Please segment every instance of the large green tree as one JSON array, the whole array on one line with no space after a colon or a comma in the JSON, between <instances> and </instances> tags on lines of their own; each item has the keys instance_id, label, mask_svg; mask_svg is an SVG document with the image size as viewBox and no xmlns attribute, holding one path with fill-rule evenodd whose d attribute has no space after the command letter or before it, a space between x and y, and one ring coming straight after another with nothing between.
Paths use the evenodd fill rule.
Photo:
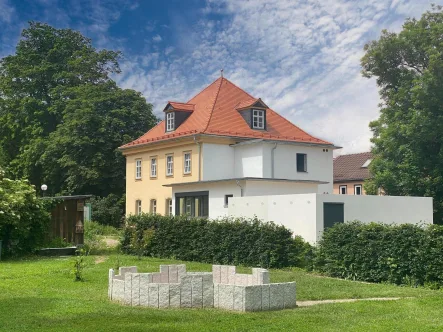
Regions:
<instances>
[{"instance_id":1,"label":"large green tree","mask_svg":"<svg viewBox=\"0 0 443 332\"><path fill-rule=\"evenodd\" d=\"M365 46L366 53L362 59L363 75L367 77L375 77L380 90L382 100L379 119L371 123L374 159L369 167L374 178L365 186L369 193L375 193L380 188L388 195L430 196L434 198L434 223L442 223L443 213L443 12L441 6L433 6L432 10L424 13L420 19L407 19L400 34L383 31L379 40L371 42Z\"/></svg>"},{"instance_id":2,"label":"large green tree","mask_svg":"<svg viewBox=\"0 0 443 332\"><path fill-rule=\"evenodd\" d=\"M30 22L29 27L23 31L14 54L0 59L0 162L9 174L17 178L24 177L37 186L44 182L48 185L50 193L78 194L87 193L103 196L113 193L120 196L124 191L124 159L117 150L119 146L140 136L157 122L152 112L152 107L137 91L120 89L110 76L120 72L119 65L120 53L107 50L96 50L89 39L78 32L70 29L57 29L42 23Z\"/></svg>"}]
</instances>

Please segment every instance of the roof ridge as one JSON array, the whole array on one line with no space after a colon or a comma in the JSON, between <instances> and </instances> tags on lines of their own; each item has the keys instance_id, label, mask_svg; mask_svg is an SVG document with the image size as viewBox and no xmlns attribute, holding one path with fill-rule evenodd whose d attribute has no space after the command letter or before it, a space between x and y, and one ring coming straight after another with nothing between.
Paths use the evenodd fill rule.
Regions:
<instances>
[{"instance_id":1,"label":"roof ridge","mask_svg":"<svg viewBox=\"0 0 443 332\"><path fill-rule=\"evenodd\" d=\"M240 90L246 94L251 98L256 99L260 99L253 96L240 87L229 80L223 77L222 79L229 83Z\"/></svg>"},{"instance_id":2,"label":"roof ridge","mask_svg":"<svg viewBox=\"0 0 443 332\"><path fill-rule=\"evenodd\" d=\"M210 114L205 128L202 130L202 134L203 133L208 129L211 119L213 115L214 110L216 102L217 102L218 96L221 89L222 83L224 78L222 76L221 78L216 95L215 96L213 104L211 108Z\"/></svg>"},{"instance_id":3,"label":"roof ridge","mask_svg":"<svg viewBox=\"0 0 443 332\"><path fill-rule=\"evenodd\" d=\"M363 152L351 153L343 154L336 157L336 159L340 157L347 156L357 155L366 154L372 154L372 152L370 151L366 151L368 152Z\"/></svg>"},{"instance_id":4,"label":"roof ridge","mask_svg":"<svg viewBox=\"0 0 443 332\"><path fill-rule=\"evenodd\" d=\"M214 84L219 80L223 80L222 76L221 78L220 76L219 78L208 85L202 90L195 95L186 102L188 105L190 101L195 98L199 95L201 94Z\"/></svg>"}]
</instances>

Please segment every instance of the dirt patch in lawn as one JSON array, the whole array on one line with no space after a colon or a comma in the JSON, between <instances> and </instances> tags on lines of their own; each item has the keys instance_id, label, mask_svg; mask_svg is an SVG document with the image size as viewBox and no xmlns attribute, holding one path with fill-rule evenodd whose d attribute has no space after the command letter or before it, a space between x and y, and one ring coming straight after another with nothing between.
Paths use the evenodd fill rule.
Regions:
<instances>
[{"instance_id":1,"label":"dirt patch in lawn","mask_svg":"<svg viewBox=\"0 0 443 332\"><path fill-rule=\"evenodd\" d=\"M104 262L109 258L106 256L98 256L97 258L96 256L95 263L95 264L99 264Z\"/></svg>"},{"instance_id":2,"label":"dirt patch in lawn","mask_svg":"<svg viewBox=\"0 0 443 332\"><path fill-rule=\"evenodd\" d=\"M114 248L119 244L119 240L118 240L114 238L105 237L104 240L106 244L107 247L110 248Z\"/></svg>"}]
</instances>

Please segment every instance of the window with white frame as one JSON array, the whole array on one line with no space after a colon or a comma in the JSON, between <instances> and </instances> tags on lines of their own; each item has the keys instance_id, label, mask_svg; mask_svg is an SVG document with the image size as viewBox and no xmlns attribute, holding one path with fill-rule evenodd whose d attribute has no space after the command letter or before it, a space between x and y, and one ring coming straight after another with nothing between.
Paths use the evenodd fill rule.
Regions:
<instances>
[{"instance_id":1,"label":"window with white frame","mask_svg":"<svg viewBox=\"0 0 443 332\"><path fill-rule=\"evenodd\" d=\"M157 213L157 201L154 199L153 199L149 202L151 203L150 206L150 213L155 214Z\"/></svg>"},{"instance_id":2,"label":"window with white frame","mask_svg":"<svg viewBox=\"0 0 443 332\"><path fill-rule=\"evenodd\" d=\"M166 215L171 216L173 215L173 202L171 198L168 198L166 201Z\"/></svg>"},{"instance_id":3,"label":"window with white frame","mask_svg":"<svg viewBox=\"0 0 443 332\"><path fill-rule=\"evenodd\" d=\"M136 210L135 210L137 215L140 215L142 212L142 201L140 200L136 200Z\"/></svg>"},{"instance_id":4,"label":"window with white frame","mask_svg":"<svg viewBox=\"0 0 443 332\"><path fill-rule=\"evenodd\" d=\"M174 123L174 112L168 112L170 113L166 113L166 131L173 131L175 126Z\"/></svg>"},{"instance_id":5,"label":"window with white frame","mask_svg":"<svg viewBox=\"0 0 443 332\"><path fill-rule=\"evenodd\" d=\"M354 195L362 195L362 185L354 185Z\"/></svg>"},{"instance_id":6,"label":"window with white frame","mask_svg":"<svg viewBox=\"0 0 443 332\"><path fill-rule=\"evenodd\" d=\"M173 174L173 156L171 155L167 155L166 160L166 175L168 176L172 176Z\"/></svg>"},{"instance_id":7,"label":"window with white frame","mask_svg":"<svg viewBox=\"0 0 443 332\"><path fill-rule=\"evenodd\" d=\"M151 175L149 176L153 177L157 177L157 158L151 158Z\"/></svg>"},{"instance_id":8,"label":"window with white frame","mask_svg":"<svg viewBox=\"0 0 443 332\"><path fill-rule=\"evenodd\" d=\"M190 174L191 172L191 154L190 152L186 152L184 155L184 174Z\"/></svg>"},{"instance_id":9,"label":"window with white frame","mask_svg":"<svg viewBox=\"0 0 443 332\"><path fill-rule=\"evenodd\" d=\"M253 114L252 115L252 119L253 129L264 129L265 127L265 111L263 110L254 110L256 109L252 110Z\"/></svg>"},{"instance_id":10,"label":"window with white frame","mask_svg":"<svg viewBox=\"0 0 443 332\"><path fill-rule=\"evenodd\" d=\"M142 161L141 159L137 159L135 165L136 165L135 174L135 178L137 179L141 179L142 177Z\"/></svg>"},{"instance_id":11,"label":"window with white frame","mask_svg":"<svg viewBox=\"0 0 443 332\"><path fill-rule=\"evenodd\" d=\"M347 193L347 185L342 185L340 186L339 187L339 193L343 195L346 195Z\"/></svg>"}]
</instances>

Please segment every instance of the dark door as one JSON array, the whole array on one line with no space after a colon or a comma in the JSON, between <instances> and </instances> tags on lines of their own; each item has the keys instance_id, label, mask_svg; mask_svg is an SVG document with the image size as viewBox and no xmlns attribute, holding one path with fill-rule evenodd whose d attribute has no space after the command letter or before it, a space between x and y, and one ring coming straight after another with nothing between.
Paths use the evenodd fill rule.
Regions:
<instances>
[{"instance_id":1,"label":"dark door","mask_svg":"<svg viewBox=\"0 0 443 332\"><path fill-rule=\"evenodd\" d=\"M325 201L324 206L324 229L331 227L336 223L343 223L344 221L344 203L326 203Z\"/></svg>"}]
</instances>

